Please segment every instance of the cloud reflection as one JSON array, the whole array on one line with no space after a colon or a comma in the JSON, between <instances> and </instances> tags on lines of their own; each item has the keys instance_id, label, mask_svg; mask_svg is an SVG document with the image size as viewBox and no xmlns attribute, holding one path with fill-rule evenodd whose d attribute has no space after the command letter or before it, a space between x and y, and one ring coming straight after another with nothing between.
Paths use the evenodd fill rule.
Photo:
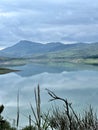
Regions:
<instances>
[{"instance_id":1,"label":"cloud reflection","mask_svg":"<svg viewBox=\"0 0 98 130\"><path fill-rule=\"evenodd\" d=\"M21 111L29 113L31 112L30 109L29 103L31 102L34 106L34 88L37 87L38 84L40 84L41 92L41 100L43 111L45 108L49 108L49 106L50 106L48 102L50 97L49 96L46 91L45 88L47 88L53 91L58 95L64 98L68 98L69 101L73 103L73 104L76 109L80 109L82 107L88 106L89 104L93 104L95 107L96 108L98 104L97 105L98 86L98 72L96 71L76 71L66 72L67 71L60 73L49 73L45 72L40 74L34 75L30 77L22 77L14 73L12 73L0 76L0 87L2 91L0 92L1 94L0 93L1 104L2 102L5 106L5 110L4 113L5 117L7 114L11 116L12 118L16 117L16 113L17 109L16 108L17 104L17 100L16 100L18 89L20 90L20 107ZM22 124L24 122L23 120ZM6 82L1 82L4 81ZM81 100L81 104L80 102ZM13 114L12 112L13 110Z\"/></svg>"}]
</instances>

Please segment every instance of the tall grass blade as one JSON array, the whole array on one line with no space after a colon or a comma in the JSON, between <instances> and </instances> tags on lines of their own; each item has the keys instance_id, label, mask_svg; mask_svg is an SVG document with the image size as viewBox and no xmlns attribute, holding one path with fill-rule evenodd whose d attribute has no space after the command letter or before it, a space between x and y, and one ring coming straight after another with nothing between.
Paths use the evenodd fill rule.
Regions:
<instances>
[{"instance_id":1,"label":"tall grass blade","mask_svg":"<svg viewBox=\"0 0 98 130\"><path fill-rule=\"evenodd\" d=\"M32 105L33 104L30 104L32 112L33 112L34 117L36 121L36 124L38 124L38 120L36 114Z\"/></svg>"},{"instance_id":2,"label":"tall grass blade","mask_svg":"<svg viewBox=\"0 0 98 130\"><path fill-rule=\"evenodd\" d=\"M17 98L17 129L19 125L19 91L18 89Z\"/></svg>"}]
</instances>

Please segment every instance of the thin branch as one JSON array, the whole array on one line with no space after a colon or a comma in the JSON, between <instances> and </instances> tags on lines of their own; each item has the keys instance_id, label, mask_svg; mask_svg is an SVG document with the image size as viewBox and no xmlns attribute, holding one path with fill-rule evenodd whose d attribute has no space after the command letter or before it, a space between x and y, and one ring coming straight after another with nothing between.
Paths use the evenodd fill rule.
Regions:
<instances>
[{"instance_id":1,"label":"thin branch","mask_svg":"<svg viewBox=\"0 0 98 130\"><path fill-rule=\"evenodd\" d=\"M34 117L36 121L36 124L38 124L38 120L36 114L32 105L33 104L30 104L32 112L33 112Z\"/></svg>"},{"instance_id":2,"label":"thin branch","mask_svg":"<svg viewBox=\"0 0 98 130\"><path fill-rule=\"evenodd\" d=\"M53 98L48 101L60 100L64 102L65 103L66 113L68 117L70 124L69 128L70 126L70 130L71 130L72 122L72 120L70 114L70 110L72 111L80 127L81 127L81 125L77 116L71 105L71 103L68 103L67 99L64 99L60 97L55 94L53 93L55 92L53 92L48 89L45 89L49 92L47 93ZM69 108L70 108L71 109L69 109Z\"/></svg>"}]
</instances>

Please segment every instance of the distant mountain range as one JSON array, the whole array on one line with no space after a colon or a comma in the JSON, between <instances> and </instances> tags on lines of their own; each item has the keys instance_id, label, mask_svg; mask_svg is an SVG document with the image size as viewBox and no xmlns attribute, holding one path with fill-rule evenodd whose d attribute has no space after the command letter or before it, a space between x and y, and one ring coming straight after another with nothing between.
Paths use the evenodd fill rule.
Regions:
<instances>
[{"instance_id":1,"label":"distant mountain range","mask_svg":"<svg viewBox=\"0 0 98 130\"><path fill-rule=\"evenodd\" d=\"M70 45L65 45L61 43L57 42L54 43L53 41L53 43L43 44L29 41L23 40L11 47L6 48L0 51L0 56L14 57L18 58L19 57L27 57L31 56L35 54L40 54L44 53L53 52L60 51L65 49Z\"/></svg>"},{"instance_id":2,"label":"distant mountain range","mask_svg":"<svg viewBox=\"0 0 98 130\"><path fill-rule=\"evenodd\" d=\"M39 55L44 56L48 56L49 58L49 54L51 56L60 57L58 56L69 57L81 57L98 56L98 43L87 44L87 43L68 44L64 44L59 42L53 42L45 44L39 43L23 40L18 43L10 47L4 49L0 51L0 56L4 57L19 58L26 58L36 56L34 55L41 56Z\"/></svg>"}]
</instances>

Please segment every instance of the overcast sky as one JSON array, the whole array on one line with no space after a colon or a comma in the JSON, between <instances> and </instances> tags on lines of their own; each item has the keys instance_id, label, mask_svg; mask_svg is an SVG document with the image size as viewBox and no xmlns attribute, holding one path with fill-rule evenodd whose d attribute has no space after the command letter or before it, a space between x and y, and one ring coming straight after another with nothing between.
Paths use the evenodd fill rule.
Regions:
<instances>
[{"instance_id":1,"label":"overcast sky","mask_svg":"<svg viewBox=\"0 0 98 130\"><path fill-rule=\"evenodd\" d=\"M61 41L65 43L76 42L94 42L98 41L98 0L0 0L0 48L5 47L11 46L19 41L24 39L33 41L42 42L47 43L45 42L57 41Z\"/></svg>"}]
</instances>

